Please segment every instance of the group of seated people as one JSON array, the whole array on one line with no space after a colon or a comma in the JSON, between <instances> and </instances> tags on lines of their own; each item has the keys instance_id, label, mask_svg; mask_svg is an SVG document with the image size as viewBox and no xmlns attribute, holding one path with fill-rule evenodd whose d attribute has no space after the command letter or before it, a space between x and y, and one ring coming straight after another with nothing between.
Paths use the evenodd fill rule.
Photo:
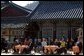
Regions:
<instances>
[{"instance_id":1,"label":"group of seated people","mask_svg":"<svg viewBox=\"0 0 84 56\"><path fill-rule=\"evenodd\" d=\"M14 51L14 52L23 53L31 53L29 52L33 49L34 43L33 45L32 39L24 38L17 39L19 38L15 39L13 44L12 47Z\"/></svg>"},{"instance_id":2,"label":"group of seated people","mask_svg":"<svg viewBox=\"0 0 84 56\"><path fill-rule=\"evenodd\" d=\"M18 38L14 39L14 44L13 42L12 48L14 51L14 52L18 53L16 52L21 53L29 53L33 50L36 52L44 51L42 52L46 54L50 52L49 51L47 48L45 51L45 46L48 46L53 45L51 46L55 45L53 46L58 46L58 48L52 52L52 53L56 51L57 51L58 54L63 53L61 52L67 53L67 50L71 50L74 51L75 54L79 54L80 53L82 49L81 50L82 46L82 45L80 41L78 40L76 43L72 38L69 42L69 39L65 40L63 39L59 40L61 39L51 39L49 40L51 41L47 41L50 39L45 38L40 39L42 38L34 39L34 41L30 38ZM76 52L76 51L75 47L79 48L79 51ZM52 50L51 49L51 51L52 51Z\"/></svg>"}]
</instances>

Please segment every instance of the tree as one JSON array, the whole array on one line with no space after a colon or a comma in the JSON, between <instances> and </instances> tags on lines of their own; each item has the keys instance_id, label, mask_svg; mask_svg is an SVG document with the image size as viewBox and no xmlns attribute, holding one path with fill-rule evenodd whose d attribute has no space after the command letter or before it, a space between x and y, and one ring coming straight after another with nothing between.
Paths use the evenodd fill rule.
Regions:
<instances>
[{"instance_id":1,"label":"tree","mask_svg":"<svg viewBox=\"0 0 84 56\"><path fill-rule=\"evenodd\" d=\"M37 23L35 22L30 22L29 25L26 26L25 36L28 37L28 36L33 37L37 37L38 31L39 31L39 27Z\"/></svg>"}]
</instances>

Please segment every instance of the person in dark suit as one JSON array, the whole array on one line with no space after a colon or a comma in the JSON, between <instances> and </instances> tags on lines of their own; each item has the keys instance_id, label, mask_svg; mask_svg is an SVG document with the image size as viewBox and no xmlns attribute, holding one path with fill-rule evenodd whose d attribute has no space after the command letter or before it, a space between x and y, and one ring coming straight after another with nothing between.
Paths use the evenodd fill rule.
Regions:
<instances>
[{"instance_id":1,"label":"person in dark suit","mask_svg":"<svg viewBox=\"0 0 84 56\"><path fill-rule=\"evenodd\" d=\"M36 48L37 50L36 51L40 52L38 51L42 50L41 40L40 37L36 43Z\"/></svg>"},{"instance_id":2,"label":"person in dark suit","mask_svg":"<svg viewBox=\"0 0 84 56\"><path fill-rule=\"evenodd\" d=\"M58 46L58 40L56 39L55 38L54 45Z\"/></svg>"},{"instance_id":3,"label":"person in dark suit","mask_svg":"<svg viewBox=\"0 0 84 56\"><path fill-rule=\"evenodd\" d=\"M50 40L50 45L53 45L54 43L54 41L52 37Z\"/></svg>"},{"instance_id":4,"label":"person in dark suit","mask_svg":"<svg viewBox=\"0 0 84 56\"><path fill-rule=\"evenodd\" d=\"M8 44L7 40L6 40L3 38L2 37L1 44L1 51L4 50L5 50L6 54L8 51Z\"/></svg>"}]
</instances>

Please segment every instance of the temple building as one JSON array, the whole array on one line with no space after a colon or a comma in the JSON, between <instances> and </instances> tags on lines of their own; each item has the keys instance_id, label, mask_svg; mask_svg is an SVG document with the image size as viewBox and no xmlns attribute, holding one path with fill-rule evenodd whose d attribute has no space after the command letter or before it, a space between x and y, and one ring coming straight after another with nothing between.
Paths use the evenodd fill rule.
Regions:
<instances>
[{"instance_id":1,"label":"temple building","mask_svg":"<svg viewBox=\"0 0 84 56\"><path fill-rule=\"evenodd\" d=\"M11 39L12 39L12 36L14 37L18 35L19 37L23 36L22 37L26 36L25 37L31 36L29 37L34 38L50 38L48 39L53 38L53 39L55 38L60 39L65 38L63 39L71 38L75 39L76 38L79 36L79 32L76 30L79 29L81 26L82 28L83 22L83 2L81 1L50 1L52 2L48 1L40 1L38 5L35 9L34 11L29 10L16 5L12 3L10 3L10 6L3 9L2 8L1 15L1 20L2 20L1 24L2 28L1 27L2 32L8 29L9 33L11 33L12 30L12 35L5 35L7 37ZM15 36L13 30L14 31L16 32L15 35L16 34ZM2 37L4 36L2 33ZM15 28L12 27L16 26L15 27ZM20 30L21 32L21 33L19 32ZM23 30L23 34L22 32ZM14 8L11 8L12 7Z\"/></svg>"},{"instance_id":2,"label":"temple building","mask_svg":"<svg viewBox=\"0 0 84 56\"><path fill-rule=\"evenodd\" d=\"M80 28L83 24L83 3L79 1L68 1L70 2L66 1L58 1L54 2L53 0L52 2L46 1L48 2L44 1L40 1L38 6L35 10L29 17L32 21L37 23L39 27L38 36L38 37L51 38L60 38L64 37L65 39L70 37L74 39L74 38L78 37L78 32L76 32L76 29Z\"/></svg>"},{"instance_id":3,"label":"temple building","mask_svg":"<svg viewBox=\"0 0 84 56\"><path fill-rule=\"evenodd\" d=\"M14 37L23 37L24 35L24 28L26 24L27 26L26 19L30 14L32 11L32 10L24 8L20 6L15 4L12 2L5 1L1 1L1 7L2 5L1 10L1 37L6 39L10 41L11 42L13 42Z\"/></svg>"}]
</instances>

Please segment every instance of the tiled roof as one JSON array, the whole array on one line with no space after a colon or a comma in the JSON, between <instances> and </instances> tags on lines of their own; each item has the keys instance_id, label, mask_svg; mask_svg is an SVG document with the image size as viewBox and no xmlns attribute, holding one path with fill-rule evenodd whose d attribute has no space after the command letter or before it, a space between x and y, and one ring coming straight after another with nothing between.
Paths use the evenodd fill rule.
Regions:
<instances>
[{"instance_id":1,"label":"tiled roof","mask_svg":"<svg viewBox=\"0 0 84 56\"><path fill-rule=\"evenodd\" d=\"M1 17L1 24L7 23L6 24L12 23L16 24L20 23L24 23L28 22L30 19L27 19L28 18L28 17L32 11L33 10L27 9L25 8L15 4L11 2L9 2L7 6L7 3L6 6L1 9L1 11L7 7L9 6L12 7L17 8L15 9L19 8L19 10L20 10L27 13L27 15L23 16L18 16L10 17L12 16L8 17ZM10 14L12 13L10 12L9 12ZM26 19L28 20L27 22L26 20ZM18 21L18 19L19 19L19 20Z\"/></svg>"},{"instance_id":2,"label":"tiled roof","mask_svg":"<svg viewBox=\"0 0 84 56\"><path fill-rule=\"evenodd\" d=\"M4 4L6 5L2 7L1 10L2 10L9 6L17 7L18 8L29 13L33 12L32 11L32 10L22 7L12 2L7 3L9 4Z\"/></svg>"},{"instance_id":3,"label":"tiled roof","mask_svg":"<svg viewBox=\"0 0 84 56\"><path fill-rule=\"evenodd\" d=\"M83 18L83 2L79 1L75 2L77 1L70 1L72 2L66 1L59 1L47 2L45 1L41 2L41 0L39 5L36 9L32 14L30 17L32 19L57 19L62 18L63 20L63 18L67 19L76 18Z\"/></svg>"}]
</instances>

